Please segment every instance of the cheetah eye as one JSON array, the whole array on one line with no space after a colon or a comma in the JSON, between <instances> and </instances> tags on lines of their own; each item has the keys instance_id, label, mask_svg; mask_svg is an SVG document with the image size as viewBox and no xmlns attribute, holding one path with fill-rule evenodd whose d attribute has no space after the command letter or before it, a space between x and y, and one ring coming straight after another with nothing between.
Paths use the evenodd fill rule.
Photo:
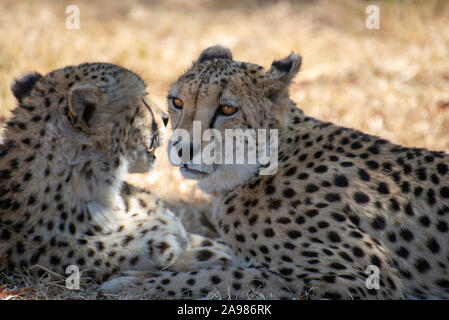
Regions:
<instances>
[{"instance_id":1,"label":"cheetah eye","mask_svg":"<svg viewBox=\"0 0 449 320\"><path fill-rule=\"evenodd\" d=\"M182 109L183 107L183 101L181 99L177 98L172 98L172 103L174 107L178 109Z\"/></svg>"},{"instance_id":2,"label":"cheetah eye","mask_svg":"<svg viewBox=\"0 0 449 320\"><path fill-rule=\"evenodd\" d=\"M229 105L221 105L219 108L220 113L224 115L229 116L233 114L237 111L237 108L233 106Z\"/></svg>"}]
</instances>

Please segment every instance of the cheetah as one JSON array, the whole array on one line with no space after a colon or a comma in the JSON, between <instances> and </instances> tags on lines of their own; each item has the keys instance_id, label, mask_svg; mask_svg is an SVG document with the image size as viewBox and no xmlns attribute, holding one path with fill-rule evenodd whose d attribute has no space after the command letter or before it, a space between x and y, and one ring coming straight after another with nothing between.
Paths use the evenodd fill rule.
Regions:
<instances>
[{"instance_id":1,"label":"cheetah","mask_svg":"<svg viewBox=\"0 0 449 320\"><path fill-rule=\"evenodd\" d=\"M127 173L149 172L156 163L155 150L164 143L168 118L148 96L144 83L138 75L122 67L106 63L86 63L75 66L68 66L51 72L44 76L38 73L30 73L14 81L10 87L18 103L11 120L7 123L0 146L0 270L8 272L30 268L40 274L44 268L31 268L37 264L64 275L68 265L74 265L94 280L101 282L120 270L150 271L167 270L182 271L226 264L230 261L226 246L200 235L187 232L176 215L166 207L162 200L149 192L127 184L124 180Z\"/></svg>"},{"instance_id":2,"label":"cheetah","mask_svg":"<svg viewBox=\"0 0 449 320\"><path fill-rule=\"evenodd\" d=\"M160 290L163 296L199 298L217 290L224 297L246 297L255 292L266 298L294 299L306 296L316 299L449 299L449 154L400 146L378 137L309 117L289 98L289 87L301 65L301 56L293 53L283 59L274 61L268 70L256 64L234 61L230 50L216 45L205 50L189 70L178 79L168 92L169 115L173 129L181 128L191 132L193 120L201 121L202 129L213 128L222 132L226 129L279 129L278 169L271 175L261 175L250 164L194 165L187 161L177 164L185 177L199 180L198 186L212 195L214 203L213 220L223 239L230 245L235 256L233 265L229 267L216 267L181 273L166 272L147 279L127 274L103 286L112 291L121 286L131 288L139 284L146 288L161 287L160 283L169 282ZM378 287L371 282L377 268ZM169 148L173 148L178 141L170 141Z\"/></svg>"}]
</instances>

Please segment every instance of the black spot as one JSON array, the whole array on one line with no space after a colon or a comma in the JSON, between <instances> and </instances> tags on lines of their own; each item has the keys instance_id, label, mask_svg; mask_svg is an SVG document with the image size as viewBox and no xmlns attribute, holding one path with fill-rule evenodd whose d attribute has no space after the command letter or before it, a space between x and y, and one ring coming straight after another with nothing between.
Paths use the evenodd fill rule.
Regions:
<instances>
[{"instance_id":1,"label":"black spot","mask_svg":"<svg viewBox=\"0 0 449 320\"><path fill-rule=\"evenodd\" d=\"M215 275L210 278L210 279L213 284L219 284L222 280L217 276Z\"/></svg>"},{"instance_id":2,"label":"black spot","mask_svg":"<svg viewBox=\"0 0 449 320\"><path fill-rule=\"evenodd\" d=\"M283 275L284 276L288 276L292 274L293 273L293 269L289 268L281 268L280 270L279 268L279 273Z\"/></svg>"},{"instance_id":3,"label":"black spot","mask_svg":"<svg viewBox=\"0 0 449 320\"><path fill-rule=\"evenodd\" d=\"M332 242L337 242L335 243L341 242L341 238L340 237L335 231L332 231L328 233L328 239Z\"/></svg>"},{"instance_id":4,"label":"black spot","mask_svg":"<svg viewBox=\"0 0 449 320\"><path fill-rule=\"evenodd\" d=\"M449 289L449 280L447 279L440 279L434 282L439 286L443 288Z\"/></svg>"},{"instance_id":5,"label":"black spot","mask_svg":"<svg viewBox=\"0 0 449 320\"><path fill-rule=\"evenodd\" d=\"M385 229L386 225L385 219L382 216L378 216L374 218L371 224L372 227L376 230L381 230Z\"/></svg>"},{"instance_id":6,"label":"black spot","mask_svg":"<svg viewBox=\"0 0 449 320\"><path fill-rule=\"evenodd\" d=\"M270 195L274 194L276 190L274 186L273 185L269 185L269 187L268 185L265 191L266 195Z\"/></svg>"},{"instance_id":7,"label":"black spot","mask_svg":"<svg viewBox=\"0 0 449 320\"><path fill-rule=\"evenodd\" d=\"M323 229L329 227L329 223L325 221L319 221L321 222L317 222L319 223L317 224L318 228Z\"/></svg>"},{"instance_id":8,"label":"black spot","mask_svg":"<svg viewBox=\"0 0 449 320\"><path fill-rule=\"evenodd\" d=\"M306 185L305 191L308 193L313 193L319 190L319 187L313 184L310 184Z\"/></svg>"},{"instance_id":9,"label":"black spot","mask_svg":"<svg viewBox=\"0 0 449 320\"><path fill-rule=\"evenodd\" d=\"M61 261L62 260L58 257L53 255L53 256L50 257L50 263L53 265L59 265Z\"/></svg>"},{"instance_id":10,"label":"black spot","mask_svg":"<svg viewBox=\"0 0 449 320\"><path fill-rule=\"evenodd\" d=\"M238 235L235 236L235 237L237 241L244 243L246 240L244 235L240 234Z\"/></svg>"},{"instance_id":11,"label":"black spot","mask_svg":"<svg viewBox=\"0 0 449 320\"><path fill-rule=\"evenodd\" d=\"M284 173L284 176L291 176L295 174L297 169L296 167L293 167L291 168Z\"/></svg>"},{"instance_id":12,"label":"black spot","mask_svg":"<svg viewBox=\"0 0 449 320\"><path fill-rule=\"evenodd\" d=\"M357 203L362 204L368 203L370 199L369 198L366 194L360 191L356 192L355 191L353 198L354 196L354 199Z\"/></svg>"},{"instance_id":13,"label":"black spot","mask_svg":"<svg viewBox=\"0 0 449 320\"><path fill-rule=\"evenodd\" d=\"M319 211L318 213L318 210L314 209L312 209L307 211L306 210L305 215L309 217L313 217L317 215L318 215Z\"/></svg>"},{"instance_id":14,"label":"black spot","mask_svg":"<svg viewBox=\"0 0 449 320\"><path fill-rule=\"evenodd\" d=\"M366 181L370 181L371 178L369 174L366 170L362 169L359 169L358 173L361 180Z\"/></svg>"},{"instance_id":15,"label":"black spot","mask_svg":"<svg viewBox=\"0 0 449 320\"><path fill-rule=\"evenodd\" d=\"M0 170L0 179L8 179L11 177L11 173L10 170L4 169L5 170Z\"/></svg>"},{"instance_id":16,"label":"black spot","mask_svg":"<svg viewBox=\"0 0 449 320\"><path fill-rule=\"evenodd\" d=\"M296 230L291 230L287 232L288 237L292 239L296 239L302 236L301 232L300 232Z\"/></svg>"},{"instance_id":17,"label":"black spot","mask_svg":"<svg viewBox=\"0 0 449 320\"><path fill-rule=\"evenodd\" d=\"M300 180L305 180L310 176L306 173L301 173L296 177Z\"/></svg>"},{"instance_id":18,"label":"black spot","mask_svg":"<svg viewBox=\"0 0 449 320\"><path fill-rule=\"evenodd\" d=\"M357 150L361 148L362 148L362 144L359 142L357 141L351 144L351 149L356 150Z\"/></svg>"},{"instance_id":19,"label":"black spot","mask_svg":"<svg viewBox=\"0 0 449 320\"><path fill-rule=\"evenodd\" d=\"M317 173L324 173L328 170L327 166L321 165L319 166L318 166L313 170Z\"/></svg>"},{"instance_id":20,"label":"black spot","mask_svg":"<svg viewBox=\"0 0 449 320\"><path fill-rule=\"evenodd\" d=\"M449 198L449 187L445 186L441 188L440 191L440 195L445 198Z\"/></svg>"},{"instance_id":21,"label":"black spot","mask_svg":"<svg viewBox=\"0 0 449 320\"><path fill-rule=\"evenodd\" d=\"M379 184L377 190L380 194L388 194L390 193L388 184L387 184L383 182L382 182L380 183Z\"/></svg>"},{"instance_id":22,"label":"black spot","mask_svg":"<svg viewBox=\"0 0 449 320\"><path fill-rule=\"evenodd\" d=\"M342 162L339 164L343 167L351 167L355 164L353 162L345 161L346 162Z\"/></svg>"},{"instance_id":23,"label":"black spot","mask_svg":"<svg viewBox=\"0 0 449 320\"><path fill-rule=\"evenodd\" d=\"M336 175L334 179L334 184L339 187L346 187L350 184L349 183L347 179L344 175Z\"/></svg>"},{"instance_id":24,"label":"black spot","mask_svg":"<svg viewBox=\"0 0 449 320\"><path fill-rule=\"evenodd\" d=\"M429 248L431 252L435 254L439 252L440 250L440 246L437 241L433 238L430 238L427 243L427 247Z\"/></svg>"},{"instance_id":25,"label":"black spot","mask_svg":"<svg viewBox=\"0 0 449 320\"><path fill-rule=\"evenodd\" d=\"M368 167L369 168L373 170L375 170L379 168L379 163L373 160L370 160L366 162L366 164Z\"/></svg>"},{"instance_id":26,"label":"black spot","mask_svg":"<svg viewBox=\"0 0 449 320\"><path fill-rule=\"evenodd\" d=\"M337 262L333 262L335 263L331 263L329 266L333 269L339 270L343 270L346 269L346 265L345 267L344 265Z\"/></svg>"},{"instance_id":27,"label":"black spot","mask_svg":"<svg viewBox=\"0 0 449 320\"><path fill-rule=\"evenodd\" d=\"M346 217L339 213L333 212L332 211L331 215L335 221L342 222L346 221Z\"/></svg>"},{"instance_id":28,"label":"black spot","mask_svg":"<svg viewBox=\"0 0 449 320\"><path fill-rule=\"evenodd\" d=\"M9 240L11 238L11 234L10 231L6 230L8 229L3 229L1 235L0 234L0 239L5 240Z\"/></svg>"},{"instance_id":29,"label":"black spot","mask_svg":"<svg viewBox=\"0 0 449 320\"><path fill-rule=\"evenodd\" d=\"M339 256L345 260L349 262L354 262L354 260L345 252L339 252Z\"/></svg>"},{"instance_id":30,"label":"black spot","mask_svg":"<svg viewBox=\"0 0 449 320\"><path fill-rule=\"evenodd\" d=\"M442 175L446 174L449 170L447 165L442 163L441 163L437 165L437 170L440 175Z\"/></svg>"},{"instance_id":31,"label":"black spot","mask_svg":"<svg viewBox=\"0 0 449 320\"><path fill-rule=\"evenodd\" d=\"M419 180L424 181L425 181L427 177L425 168L421 168L423 167L416 169L416 175Z\"/></svg>"},{"instance_id":32,"label":"black spot","mask_svg":"<svg viewBox=\"0 0 449 320\"><path fill-rule=\"evenodd\" d=\"M279 209L281 205L281 201L279 200L274 200L270 202L269 206L270 210L275 210Z\"/></svg>"},{"instance_id":33,"label":"black spot","mask_svg":"<svg viewBox=\"0 0 449 320\"><path fill-rule=\"evenodd\" d=\"M325 195L325 199L330 202L334 202L339 201L341 200L340 195L336 193L329 193Z\"/></svg>"},{"instance_id":34,"label":"black spot","mask_svg":"<svg viewBox=\"0 0 449 320\"><path fill-rule=\"evenodd\" d=\"M402 228L399 233L404 240L408 242L412 241L414 237L413 233L409 230L405 228Z\"/></svg>"},{"instance_id":35,"label":"black spot","mask_svg":"<svg viewBox=\"0 0 449 320\"><path fill-rule=\"evenodd\" d=\"M76 233L76 229L73 223L70 223L69 226L69 230L72 235L74 235Z\"/></svg>"},{"instance_id":36,"label":"black spot","mask_svg":"<svg viewBox=\"0 0 449 320\"><path fill-rule=\"evenodd\" d=\"M424 273L428 271L431 267L429 263L423 258L418 258L415 263L414 265L417 270L421 273Z\"/></svg>"},{"instance_id":37,"label":"black spot","mask_svg":"<svg viewBox=\"0 0 449 320\"><path fill-rule=\"evenodd\" d=\"M352 248L352 253L353 251L354 256L359 257L363 257L364 255L364 251L358 247L356 246Z\"/></svg>"},{"instance_id":38,"label":"black spot","mask_svg":"<svg viewBox=\"0 0 449 320\"><path fill-rule=\"evenodd\" d=\"M409 252L405 247L401 246L396 252L400 257L401 255L401 257L406 259L409 255Z\"/></svg>"},{"instance_id":39,"label":"black spot","mask_svg":"<svg viewBox=\"0 0 449 320\"><path fill-rule=\"evenodd\" d=\"M288 188L283 191L283 196L287 198L292 198L296 193L292 188Z\"/></svg>"},{"instance_id":40,"label":"black spot","mask_svg":"<svg viewBox=\"0 0 449 320\"><path fill-rule=\"evenodd\" d=\"M418 220L420 224L426 227L428 227L430 224L431 223L429 218L430 217L422 215L424 216L419 217Z\"/></svg>"},{"instance_id":41,"label":"black spot","mask_svg":"<svg viewBox=\"0 0 449 320\"><path fill-rule=\"evenodd\" d=\"M298 216L295 220L296 223L300 225L305 223L305 218L302 216Z\"/></svg>"},{"instance_id":42,"label":"black spot","mask_svg":"<svg viewBox=\"0 0 449 320\"><path fill-rule=\"evenodd\" d=\"M405 208L405 213L409 216L414 216L414 213L413 208L411 204L412 203L408 203L405 207L404 210Z\"/></svg>"},{"instance_id":43,"label":"black spot","mask_svg":"<svg viewBox=\"0 0 449 320\"><path fill-rule=\"evenodd\" d=\"M448 224L444 221L440 220L440 222L439 220L436 226L438 231L442 232L444 233L448 231Z\"/></svg>"},{"instance_id":44,"label":"black spot","mask_svg":"<svg viewBox=\"0 0 449 320\"><path fill-rule=\"evenodd\" d=\"M201 250L197 253L196 258L200 261L206 261L210 259L213 255L211 251L207 250Z\"/></svg>"},{"instance_id":45,"label":"black spot","mask_svg":"<svg viewBox=\"0 0 449 320\"><path fill-rule=\"evenodd\" d=\"M32 174L29 172L27 172L24 176L23 180L25 181L29 181L32 177Z\"/></svg>"},{"instance_id":46,"label":"black spot","mask_svg":"<svg viewBox=\"0 0 449 320\"><path fill-rule=\"evenodd\" d=\"M265 229L264 232L265 237L270 237L268 238L274 237L275 233L274 233L273 229L269 228L267 229Z\"/></svg>"},{"instance_id":47,"label":"black spot","mask_svg":"<svg viewBox=\"0 0 449 320\"><path fill-rule=\"evenodd\" d=\"M375 255L371 255L370 258L371 263L379 267L380 269L382 262L381 264L381 260Z\"/></svg>"}]
</instances>

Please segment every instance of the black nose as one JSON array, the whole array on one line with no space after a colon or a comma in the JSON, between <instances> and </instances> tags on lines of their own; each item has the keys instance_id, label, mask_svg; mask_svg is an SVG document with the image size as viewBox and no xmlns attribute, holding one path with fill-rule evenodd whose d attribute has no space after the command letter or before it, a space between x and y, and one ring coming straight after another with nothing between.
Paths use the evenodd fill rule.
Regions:
<instances>
[{"instance_id":1,"label":"black nose","mask_svg":"<svg viewBox=\"0 0 449 320\"><path fill-rule=\"evenodd\" d=\"M167 127L167 124L169 120L168 116L165 114L162 115L162 119L165 127L166 125Z\"/></svg>"}]
</instances>

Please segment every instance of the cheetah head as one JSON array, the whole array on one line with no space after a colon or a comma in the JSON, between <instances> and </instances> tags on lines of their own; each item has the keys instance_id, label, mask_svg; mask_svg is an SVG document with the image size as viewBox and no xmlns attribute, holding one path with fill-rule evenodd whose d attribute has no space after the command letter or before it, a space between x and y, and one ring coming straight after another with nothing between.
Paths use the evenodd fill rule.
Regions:
<instances>
[{"instance_id":1,"label":"cheetah head","mask_svg":"<svg viewBox=\"0 0 449 320\"><path fill-rule=\"evenodd\" d=\"M168 147L169 158L173 165L179 166L183 177L200 180L198 186L206 192L212 192L232 188L260 172L261 163L257 160L252 162L245 155L244 162L237 163L237 155L232 155L234 162L224 160L230 154L225 147L226 131L240 129L244 132L257 133L259 129L282 129L287 121L286 117L292 104L288 91L291 81L299 70L301 63L301 56L293 53L281 60L274 61L268 70L255 64L234 61L230 50L220 46L214 46L203 51L192 67L173 84L168 93L168 108L174 133L171 138ZM249 155L249 152L259 145L258 136L250 138L250 134L237 137L231 144L235 145L239 139L243 146L243 154ZM217 136L221 137L222 150L215 148L215 161L200 161L211 142L219 143ZM210 132L218 134L212 138ZM187 131L188 135L179 134ZM239 149L233 148L235 153Z\"/></svg>"},{"instance_id":2,"label":"cheetah head","mask_svg":"<svg viewBox=\"0 0 449 320\"><path fill-rule=\"evenodd\" d=\"M45 128L47 137L52 134L56 137L63 150L77 150L81 148L83 153L101 152L104 158L113 160L117 163L124 159L128 164L128 172L145 172L151 169L155 162L154 150L164 142L165 128L168 118L151 100L146 93L144 82L135 73L115 65L103 63L88 63L77 66L71 66L56 70L44 76L37 73L28 74L17 80L10 86L20 105L40 105L42 110L33 110L41 114L48 113L52 115L51 119ZM76 162L77 158L68 160Z\"/></svg>"}]
</instances>

